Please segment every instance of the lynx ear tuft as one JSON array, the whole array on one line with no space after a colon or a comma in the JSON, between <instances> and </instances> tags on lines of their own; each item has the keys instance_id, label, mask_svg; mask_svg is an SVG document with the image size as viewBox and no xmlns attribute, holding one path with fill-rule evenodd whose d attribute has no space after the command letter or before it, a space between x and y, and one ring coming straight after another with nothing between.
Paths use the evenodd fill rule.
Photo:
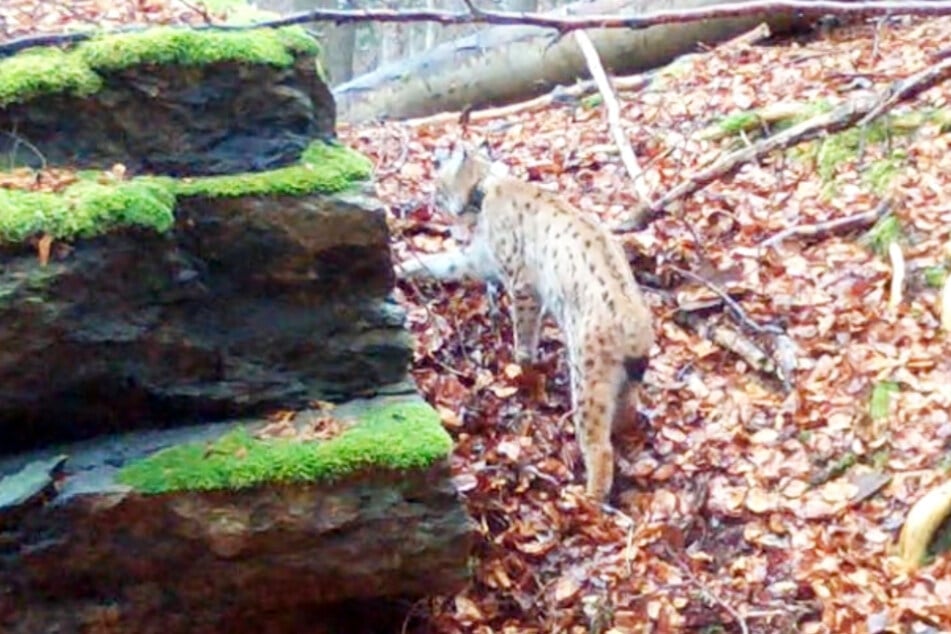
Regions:
<instances>
[{"instance_id":1,"label":"lynx ear tuft","mask_svg":"<svg viewBox=\"0 0 951 634\"><path fill-rule=\"evenodd\" d=\"M446 148L442 147L437 147L434 152L433 157L433 161L434 165L437 170L441 168L450 157L450 150Z\"/></svg>"}]
</instances>

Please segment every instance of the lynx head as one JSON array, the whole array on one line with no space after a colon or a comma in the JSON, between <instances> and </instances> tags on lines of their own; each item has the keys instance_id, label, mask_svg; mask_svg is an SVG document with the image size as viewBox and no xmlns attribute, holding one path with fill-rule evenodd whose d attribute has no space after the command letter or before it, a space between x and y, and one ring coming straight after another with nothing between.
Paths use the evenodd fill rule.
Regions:
<instances>
[{"instance_id":1,"label":"lynx head","mask_svg":"<svg viewBox=\"0 0 951 634\"><path fill-rule=\"evenodd\" d=\"M480 185L489 172L490 160L481 147L477 150L459 141L451 152L437 153L435 157L436 177L436 188L435 195L436 205L453 215L460 215L467 212L478 213L481 201Z\"/></svg>"}]
</instances>

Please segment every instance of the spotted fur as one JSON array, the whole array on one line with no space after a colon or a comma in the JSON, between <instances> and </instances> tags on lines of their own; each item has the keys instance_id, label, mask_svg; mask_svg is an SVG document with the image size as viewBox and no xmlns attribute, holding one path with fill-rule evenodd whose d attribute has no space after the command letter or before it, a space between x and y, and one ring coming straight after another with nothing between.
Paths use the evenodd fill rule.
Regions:
<instances>
[{"instance_id":1,"label":"spotted fur","mask_svg":"<svg viewBox=\"0 0 951 634\"><path fill-rule=\"evenodd\" d=\"M605 227L556 195L530 183L499 174L486 159L461 145L438 167L436 202L472 230L472 240L462 249L412 258L397 269L401 277L425 276L444 279L475 278L501 281L510 295L517 361L525 365L535 364L542 314L552 315L564 333L569 362L575 429L585 463L588 495L602 501L610 491L613 480L614 460L611 435L623 418L623 410L631 385L642 379L654 338L651 316L622 249Z\"/></svg>"}]
</instances>

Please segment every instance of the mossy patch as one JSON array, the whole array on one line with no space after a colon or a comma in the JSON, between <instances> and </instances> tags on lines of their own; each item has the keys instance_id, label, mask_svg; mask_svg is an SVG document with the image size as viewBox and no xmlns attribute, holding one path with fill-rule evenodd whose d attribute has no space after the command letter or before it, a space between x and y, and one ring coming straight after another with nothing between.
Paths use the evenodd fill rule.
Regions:
<instances>
[{"instance_id":1,"label":"mossy patch","mask_svg":"<svg viewBox=\"0 0 951 634\"><path fill-rule=\"evenodd\" d=\"M199 30L171 27L152 28L138 32L96 36L66 51L50 47L30 49L0 61L0 107L19 102L26 102L40 95L62 93L84 96L96 93L104 83L100 74L145 64L198 66L228 61L232 62L287 67L293 64L296 55L320 55L318 42L301 27L292 26L278 29L256 29L229 31L207 29Z\"/></svg>"},{"instance_id":2,"label":"mossy patch","mask_svg":"<svg viewBox=\"0 0 951 634\"><path fill-rule=\"evenodd\" d=\"M900 222L894 214L889 213L878 220L860 239L860 243L870 248L876 253L881 255L887 254L890 244L903 239L904 235Z\"/></svg>"},{"instance_id":3,"label":"mossy patch","mask_svg":"<svg viewBox=\"0 0 951 634\"><path fill-rule=\"evenodd\" d=\"M923 109L918 111L885 115L862 127L853 127L798 146L789 151L791 155L814 164L824 187L824 194L828 197L835 193L838 178L844 166L855 164L861 169L863 180L875 194L884 195L893 179L908 162L907 152L896 144L901 138L915 135L923 126L936 126L940 132L951 118L949 109ZM825 100L809 104L789 103L776 103L757 110L735 112L721 118L714 125L700 133L700 138L713 139L743 135L753 137L769 132L775 133L831 110L834 106ZM867 154L873 155L864 166L862 162ZM747 139L737 139L736 144L748 143Z\"/></svg>"},{"instance_id":4,"label":"mossy patch","mask_svg":"<svg viewBox=\"0 0 951 634\"><path fill-rule=\"evenodd\" d=\"M345 146L334 143L314 142L306 149L298 164L265 172L175 180L174 190L179 195L188 196L201 195L213 197L229 197L253 195L301 195L313 192L334 193L348 189L354 182L368 179L373 169L372 162L365 156Z\"/></svg>"},{"instance_id":5,"label":"mossy patch","mask_svg":"<svg viewBox=\"0 0 951 634\"><path fill-rule=\"evenodd\" d=\"M74 52L95 71L110 71L144 64L203 65L228 61L287 67L293 63L295 52L316 55L319 51L317 43L300 28L272 29L237 31L194 30L171 27L161 27L140 32L102 36L80 44Z\"/></svg>"},{"instance_id":6,"label":"mossy patch","mask_svg":"<svg viewBox=\"0 0 951 634\"><path fill-rule=\"evenodd\" d=\"M105 232L117 226L141 226L163 232L172 226L175 197L168 189L152 183L133 180L115 184L102 184L97 182L79 181L59 193L35 192L0 189L0 240L18 242L35 235L48 234L55 238L87 237Z\"/></svg>"},{"instance_id":7,"label":"mossy patch","mask_svg":"<svg viewBox=\"0 0 951 634\"><path fill-rule=\"evenodd\" d=\"M51 94L61 93L79 96L85 96L95 93L102 85L102 79L79 58L54 48L44 47L37 49L31 49L12 57L0 61L0 107L16 102L24 102L43 94Z\"/></svg>"},{"instance_id":8,"label":"mossy patch","mask_svg":"<svg viewBox=\"0 0 951 634\"><path fill-rule=\"evenodd\" d=\"M888 417L893 396L899 392L899 385L891 381L883 381L875 384L872 391L869 402L869 414L873 420L878 421Z\"/></svg>"},{"instance_id":9,"label":"mossy patch","mask_svg":"<svg viewBox=\"0 0 951 634\"><path fill-rule=\"evenodd\" d=\"M305 195L313 193L330 194L346 190L372 174L372 164L367 157L343 145L318 141L310 144L297 165L264 172L176 180L169 177L144 176L112 184L104 184L92 179L102 176L99 172L81 172L79 181L60 192L34 192L0 188L0 241L20 242L32 236L48 234L54 238L91 237L119 227L140 226L163 232L173 227L177 196L225 197L257 195Z\"/></svg>"},{"instance_id":10,"label":"mossy patch","mask_svg":"<svg viewBox=\"0 0 951 634\"><path fill-rule=\"evenodd\" d=\"M357 423L338 436L328 441L298 441L286 439L257 439L244 427L235 428L211 444L193 443L164 449L121 469L116 480L148 494L188 490L239 489L270 482L316 482L337 480L347 475L370 469L407 470L427 467L447 456L452 447L451 439L442 426L437 413L424 402L409 402L376 407L362 415Z\"/></svg>"}]
</instances>

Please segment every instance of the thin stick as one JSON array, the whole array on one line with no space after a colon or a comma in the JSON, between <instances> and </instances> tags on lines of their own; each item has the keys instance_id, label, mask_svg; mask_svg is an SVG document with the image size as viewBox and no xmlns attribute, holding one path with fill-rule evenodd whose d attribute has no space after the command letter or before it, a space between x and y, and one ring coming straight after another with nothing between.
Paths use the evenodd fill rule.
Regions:
<instances>
[{"instance_id":1,"label":"thin stick","mask_svg":"<svg viewBox=\"0 0 951 634\"><path fill-rule=\"evenodd\" d=\"M799 143L851 127L857 123L865 124L887 111L890 107L946 80L951 76L951 56L898 82L890 89L873 96L862 96L844 103L828 113L823 113L749 146L724 156L709 166L694 173L659 199L642 206L632 214L632 218L616 230L620 232L643 229L648 223L665 212L667 206L676 201L700 190L715 180L738 170L742 165L758 159L775 150L787 148Z\"/></svg>"},{"instance_id":2,"label":"thin stick","mask_svg":"<svg viewBox=\"0 0 951 634\"><path fill-rule=\"evenodd\" d=\"M798 225L782 230L761 242L758 247L765 248L773 246L792 236L814 236L826 234L843 233L874 224L891 209L892 200L885 198L873 209L848 216L812 224Z\"/></svg>"},{"instance_id":3,"label":"thin stick","mask_svg":"<svg viewBox=\"0 0 951 634\"><path fill-rule=\"evenodd\" d=\"M780 327L772 325L761 325L748 316L742 308L726 291L716 284L691 271L671 265L669 265L670 270L674 271L692 280L705 286L717 295L726 305L743 326L757 334L773 334L778 335L785 334L785 331Z\"/></svg>"},{"instance_id":4,"label":"thin stick","mask_svg":"<svg viewBox=\"0 0 951 634\"><path fill-rule=\"evenodd\" d=\"M498 118L547 107L559 100L579 98L597 90L597 84L592 80L588 80L566 87L559 85L547 94L522 102L496 108L475 111L471 111L468 119L470 123ZM405 125L413 127L432 125L441 125L459 120L460 112L445 112L404 121ZM651 81L648 74L617 78L613 81L618 90L630 90L639 89L645 86Z\"/></svg>"},{"instance_id":5,"label":"thin stick","mask_svg":"<svg viewBox=\"0 0 951 634\"><path fill-rule=\"evenodd\" d=\"M651 199L651 192L642 177L643 173L621 123L620 114L620 106L602 64L597 50L585 31L577 30L574 35L591 74L603 99L606 108L609 126L620 153L622 161L633 183L635 192L640 200L646 201Z\"/></svg>"},{"instance_id":6,"label":"thin stick","mask_svg":"<svg viewBox=\"0 0 951 634\"><path fill-rule=\"evenodd\" d=\"M685 575L699 590L726 610L739 626L742 634L749 634L749 627L743 615L715 593L697 577L693 574L688 565L681 561L679 557L676 557L668 546L668 553L677 560L679 568Z\"/></svg>"}]
</instances>

